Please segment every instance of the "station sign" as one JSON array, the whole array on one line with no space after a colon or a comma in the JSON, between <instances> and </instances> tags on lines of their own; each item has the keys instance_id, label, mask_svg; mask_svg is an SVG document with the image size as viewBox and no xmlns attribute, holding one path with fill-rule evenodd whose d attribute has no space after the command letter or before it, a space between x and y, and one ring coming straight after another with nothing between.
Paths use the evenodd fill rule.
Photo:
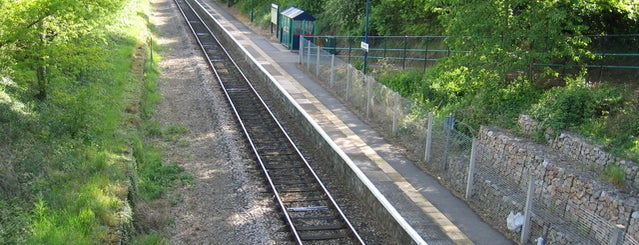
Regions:
<instances>
[{"instance_id":1,"label":"station sign","mask_svg":"<svg viewBox=\"0 0 639 245\"><path fill-rule=\"evenodd\" d=\"M361 42L361 43L360 47L366 51L367 53L369 50L369 44L365 42Z\"/></svg>"}]
</instances>

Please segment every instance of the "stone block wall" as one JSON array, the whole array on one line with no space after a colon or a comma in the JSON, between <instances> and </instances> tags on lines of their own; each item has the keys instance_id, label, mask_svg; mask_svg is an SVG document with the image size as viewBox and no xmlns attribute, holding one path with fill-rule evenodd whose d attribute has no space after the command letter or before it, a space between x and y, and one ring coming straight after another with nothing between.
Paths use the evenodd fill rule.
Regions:
<instances>
[{"instance_id":1,"label":"stone block wall","mask_svg":"<svg viewBox=\"0 0 639 245\"><path fill-rule=\"evenodd\" d=\"M536 177L535 188L535 204L541 208L535 211L539 216L535 222L546 227L547 234L555 234L554 239L563 239L555 241L547 240L552 243L573 243L565 236L560 236L556 234L569 234L556 225L565 222L565 228L572 226L578 230L572 233L588 233L599 243L606 243L615 234L614 225L619 224L624 225L629 234L635 238L639 238L639 197L627 191L618 189L614 186L601 180L598 173L590 168L579 159L573 159L572 155L555 150L556 146L548 147L514 135L508 132L495 128L483 127L478 135L482 151L478 164L491 169L501 176L506 176L523 188L527 185L526 178L531 174ZM561 218L560 220L543 220L550 219Z\"/></svg>"},{"instance_id":2,"label":"stone block wall","mask_svg":"<svg viewBox=\"0 0 639 245\"><path fill-rule=\"evenodd\" d=\"M639 188L639 168L637 163L617 157L605 151L602 147L592 143L577 135L569 132L561 132L555 137L550 133L546 133L545 137L549 145L556 151L576 161L584 167L592 169L595 171L603 171L609 164L614 164L622 169L625 173L625 177L624 185L631 191L636 192ZM521 115L518 121L523 133L527 135L534 135L540 127L539 123L527 115Z\"/></svg>"}]
</instances>

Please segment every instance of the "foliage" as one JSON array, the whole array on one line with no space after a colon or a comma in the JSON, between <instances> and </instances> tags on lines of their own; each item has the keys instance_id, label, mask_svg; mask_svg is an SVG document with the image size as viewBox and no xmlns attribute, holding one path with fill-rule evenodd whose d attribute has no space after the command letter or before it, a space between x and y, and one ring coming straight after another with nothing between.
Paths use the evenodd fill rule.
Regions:
<instances>
[{"instance_id":1,"label":"foliage","mask_svg":"<svg viewBox=\"0 0 639 245\"><path fill-rule=\"evenodd\" d=\"M471 52L456 53L460 58L455 62L473 69L477 67L493 71L503 79L507 79L514 74L525 75L529 77L536 76L535 80L540 81L559 76L564 69L576 70L578 75L583 61L592 57L585 48L589 40L581 35L587 27L583 25L581 17L572 13L574 5L565 2L547 1L536 1L532 2L512 0L510 1L466 1L462 4L454 4L451 0L449 5L441 9L441 22L446 27L445 34L450 36L447 41L451 49ZM563 63L564 67L545 66L554 63Z\"/></svg>"},{"instance_id":2,"label":"foliage","mask_svg":"<svg viewBox=\"0 0 639 245\"><path fill-rule=\"evenodd\" d=\"M130 156L130 145L143 137L137 132L141 90L154 90L153 84L143 89L138 79L156 77L154 69L143 69L149 76L141 76L143 72L133 60L137 51L144 51L148 26L145 18L149 4L146 0L54 1L45 0L8 2L0 0L0 66L0 143L0 168L0 212L1 216L0 239L3 243L52 244L69 244L115 243L121 241L117 230L132 221L130 209L136 192L136 164ZM179 174L181 169L173 163L165 167L146 169L140 176L168 186L165 175L176 174L183 179L189 178ZM148 110L158 97L157 93L144 97ZM148 155L158 154L149 149ZM142 196L146 187L142 185Z\"/></svg>"},{"instance_id":3,"label":"foliage","mask_svg":"<svg viewBox=\"0 0 639 245\"><path fill-rule=\"evenodd\" d=\"M117 13L124 5L124 0L77 1L67 0L59 1L43 0L31 1L19 0L5 6L0 14L3 16L0 26L5 31L0 34L0 46L11 46L7 50L22 69L33 71L31 81L24 81L32 84L32 88L40 99L46 99L49 85L54 79L60 82L70 82L74 77L78 80L83 68L91 69L93 64L101 64L101 62L93 62L101 57L96 48L88 44L94 43L101 38L95 34L96 29L107 23L111 13ZM71 64L68 66L60 66L60 64Z\"/></svg>"},{"instance_id":4,"label":"foliage","mask_svg":"<svg viewBox=\"0 0 639 245\"><path fill-rule=\"evenodd\" d=\"M383 61L379 62L382 68L375 72L380 74L375 74L377 80L395 91L399 92L402 97L409 98L420 98L421 82L423 75L422 71L417 69L413 69L402 71L395 69L392 63Z\"/></svg>"},{"instance_id":5,"label":"foliage","mask_svg":"<svg viewBox=\"0 0 639 245\"><path fill-rule=\"evenodd\" d=\"M182 167L175 163L165 164L160 151L153 146L144 143L140 141L135 144L134 155L136 159L138 170L138 186L141 198L146 201L155 200L162 197L165 191L176 184L185 183L189 183L193 177L185 173Z\"/></svg>"},{"instance_id":6,"label":"foliage","mask_svg":"<svg viewBox=\"0 0 639 245\"><path fill-rule=\"evenodd\" d=\"M356 35L360 35L363 33L363 29L355 30L360 27L365 11L365 1L332 0L325 0L324 10L320 15L321 19L318 20L318 25L321 32L325 33L341 35L353 33L359 33Z\"/></svg>"},{"instance_id":7,"label":"foliage","mask_svg":"<svg viewBox=\"0 0 639 245\"><path fill-rule=\"evenodd\" d=\"M542 122L542 124L555 130L575 129L587 122L598 118L607 117L612 114L616 114L616 110L622 105L624 97L622 91L610 86L605 86L589 87L582 83L580 84L574 84L564 87L556 87L546 91L538 103L531 108L531 115Z\"/></svg>"},{"instance_id":8,"label":"foliage","mask_svg":"<svg viewBox=\"0 0 639 245\"><path fill-rule=\"evenodd\" d=\"M635 38L601 40L591 35L639 33L639 6L632 1L606 0L582 1L575 0L559 1L546 0L536 1L508 0L499 1L465 0L371 0L370 35L447 35L446 44L453 51L449 57L440 60L424 74L413 70L401 72L385 67L378 73L380 81L407 97L417 100L420 105L442 114L454 114L458 120L473 127L485 124L513 128L520 113L531 112L547 126L556 129L569 129L602 143L608 150L631 159L639 159L639 103L636 94L622 92L637 89L587 83L586 64L599 59L595 54L627 49L636 43ZM362 35L364 30L365 1L331 0L311 1L317 5L309 6L294 0L275 1L282 7L297 6L308 11L318 18L319 35ZM254 0L266 9L271 1ZM355 67L362 67L360 59L352 59ZM611 61L620 57L607 57L605 61ZM239 1L239 5L246 5L250 1Z\"/></svg>"},{"instance_id":9,"label":"foliage","mask_svg":"<svg viewBox=\"0 0 639 245\"><path fill-rule=\"evenodd\" d=\"M413 36L430 35L436 35L442 33L442 27L438 20L438 16L435 12L432 1L428 0L384 0L376 4L371 7L371 25L372 33L384 36L395 35L409 35Z\"/></svg>"},{"instance_id":10,"label":"foliage","mask_svg":"<svg viewBox=\"0 0 639 245\"><path fill-rule=\"evenodd\" d=\"M603 172L602 173L602 178L604 178L604 180L609 182L619 188L624 188L625 186L625 177L626 179L625 173L623 169L617 165L613 164L610 164L605 167Z\"/></svg>"}]
</instances>

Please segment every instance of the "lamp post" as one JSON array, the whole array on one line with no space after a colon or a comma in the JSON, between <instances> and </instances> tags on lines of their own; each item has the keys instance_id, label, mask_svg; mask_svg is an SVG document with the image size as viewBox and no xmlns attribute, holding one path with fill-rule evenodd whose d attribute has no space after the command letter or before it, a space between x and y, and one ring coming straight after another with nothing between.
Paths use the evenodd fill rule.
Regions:
<instances>
[{"instance_id":1,"label":"lamp post","mask_svg":"<svg viewBox=\"0 0 639 245\"><path fill-rule=\"evenodd\" d=\"M367 0L366 4L366 8L365 27L365 34L364 41L366 48L364 52L364 56L363 73L365 76L367 67L368 51L368 39L369 25L370 5L370 0Z\"/></svg>"}]
</instances>

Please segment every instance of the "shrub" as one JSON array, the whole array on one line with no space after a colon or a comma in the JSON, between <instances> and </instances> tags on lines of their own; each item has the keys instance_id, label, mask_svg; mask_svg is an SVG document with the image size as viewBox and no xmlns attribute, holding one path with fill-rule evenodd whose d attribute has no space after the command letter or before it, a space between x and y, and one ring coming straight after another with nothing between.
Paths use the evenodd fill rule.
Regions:
<instances>
[{"instance_id":1,"label":"shrub","mask_svg":"<svg viewBox=\"0 0 639 245\"><path fill-rule=\"evenodd\" d=\"M623 97L621 91L613 87L607 86L590 87L584 84L580 85L569 85L565 87L555 87L545 92L539 102L531 108L531 115L541 122L547 127L557 130L573 129L589 121L602 117L606 117L611 114L612 110L619 107L623 101Z\"/></svg>"}]
</instances>

